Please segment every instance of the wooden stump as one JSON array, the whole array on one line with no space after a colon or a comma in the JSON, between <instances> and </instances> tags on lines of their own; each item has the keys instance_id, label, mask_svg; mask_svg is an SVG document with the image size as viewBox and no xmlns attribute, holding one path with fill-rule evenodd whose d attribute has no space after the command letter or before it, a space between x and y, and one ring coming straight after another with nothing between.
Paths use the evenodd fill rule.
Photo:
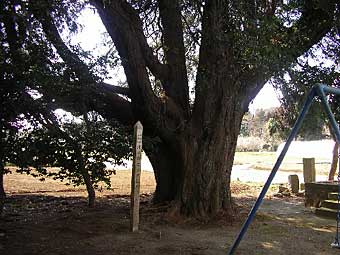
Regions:
<instances>
[{"instance_id":1,"label":"wooden stump","mask_svg":"<svg viewBox=\"0 0 340 255\"><path fill-rule=\"evenodd\" d=\"M297 194L299 191L299 179L298 175L294 174L295 175L289 175L288 178L288 182L290 186L291 192L295 194Z\"/></svg>"}]
</instances>

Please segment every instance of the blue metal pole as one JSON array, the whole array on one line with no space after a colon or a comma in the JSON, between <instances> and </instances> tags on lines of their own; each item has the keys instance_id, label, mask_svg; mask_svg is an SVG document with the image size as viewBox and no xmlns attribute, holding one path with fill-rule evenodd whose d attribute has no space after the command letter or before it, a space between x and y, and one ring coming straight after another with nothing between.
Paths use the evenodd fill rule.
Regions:
<instances>
[{"instance_id":1,"label":"blue metal pole","mask_svg":"<svg viewBox=\"0 0 340 255\"><path fill-rule=\"evenodd\" d=\"M314 87L320 87L317 89L320 89L324 91L325 93L334 94L340 95L340 89L338 88L331 87L324 84L318 84Z\"/></svg>"},{"instance_id":2,"label":"blue metal pole","mask_svg":"<svg viewBox=\"0 0 340 255\"><path fill-rule=\"evenodd\" d=\"M303 108L300 113L298 118L286 142L284 147L281 152L262 190L254 205L249 214L247 219L243 225L238 235L233 244L229 250L228 254L231 255L235 252L238 246L246 232L249 226L254 218L257 211L262 202L265 195L269 188L271 183L275 176L291 143L297 134L301 126L302 122L312 103L314 98L316 95L316 90L314 86L308 95Z\"/></svg>"},{"instance_id":3,"label":"blue metal pole","mask_svg":"<svg viewBox=\"0 0 340 255\"><path fill-rule=\"evenodd\" d=\"M329 93L334 94L340 95L340 89L329 87L325 85L321 84L315 86L317 93L320 97L326 113L329 119L338 143L340 144L340 134L337 122L336 121L329 105L326 97L325 92Z\"/></svg>"}]
</instances>

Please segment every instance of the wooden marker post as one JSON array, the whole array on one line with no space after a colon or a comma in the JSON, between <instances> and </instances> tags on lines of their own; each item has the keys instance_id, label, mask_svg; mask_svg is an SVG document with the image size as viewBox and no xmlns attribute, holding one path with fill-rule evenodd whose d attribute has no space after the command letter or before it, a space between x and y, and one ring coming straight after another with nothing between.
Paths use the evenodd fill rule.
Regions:
<instances>
[{"instance_id":1,"label":"wooden marker post","mask_svg":"<svg viewBox=\"0 0 340 255\"><path fill-rule=\"evenodd\" d=\"M316 177L315 162L315 158L303 158L303 169L304 183L310 183L315 182Z\"/></svg>"},{"instance_id":2,"label":"wooden marker post","mask_svg":"<svg viewBox=\"0 0 340 255\"><path fill-rule=\"evenodd\" d=\"M131 191L131 231L133 232L138 231L139 219L140 192L140 180L141 170L142 142L143 125L139 121L135 124L134 129L133 152L133 164L132 168Z\"/></svg>"}]
</instances>

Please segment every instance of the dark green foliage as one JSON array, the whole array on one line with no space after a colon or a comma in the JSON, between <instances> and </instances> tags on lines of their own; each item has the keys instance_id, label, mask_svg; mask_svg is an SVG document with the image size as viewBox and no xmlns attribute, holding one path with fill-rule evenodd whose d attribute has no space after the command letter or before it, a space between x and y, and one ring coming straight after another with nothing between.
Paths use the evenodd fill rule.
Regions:
<instances>
[{"instance_id":1,"label":"dark green foliage","mask_svg":"<svg viewBox=\"0 0 340 255\"><path fill-rule=\"evenodd\" d=\"M105 169L104 161L114 164L121 163L123 157L127 158L129 154L129 143L124 128L118 126L116 120L106 121L93 114L89 114L89 121L81 123L64 123L60 127L52 110L60 107L56 103L62 101L64 110L71 108L73 115L83 115L85 107L90 108L87 104L88 94L94 92L87 89L108 76L107 68L112 65L110 58L113 53L95 57L81 49L78 45L70 45L72 56L68 50L56 50L53 44L59 42L51 39L51 34L44 32L51 20L58 30L67 34L68 39L82 28L76 21L84 5L85 1L17 1L5 0L0 2L0 85L0 111L1 145L0 162L2 167L9 162L15 163L21 167L21 171L28 172L43 179L47 176L51 176L57 179L66 180L75 185L84 183L84 173L88 172L94 185L103 180L109 188L109 175L113 172ZM77 56L92 67L87 68L74 61L64 62L62 57L74 60L73 56ZM46 166L61 166L60 171L47 173ZM83 73L90 72L93 76L76 76L77 71ZM31 166L37 167L37 172L29 170ZM42 19L46 22L39 22L38 18ZM43 17L41 15L48 12L47 16ZM6 172L1 168L1 175Z\"/></svg>"},{"instance_id":2,"label":"dark green foliage","mask_svg":"<svg viewBox=\"0 0 340 255\"><path fill-rule=\"evenodd\" d=\"M291 128L294 124L299 112L303 105L306 95L315 84L322 83L330 86L339 87L339 82L340 72L338 68L340 43L336 31L331 31L322 41L309 51L309 53L299 59L288 67L279 75L273 79L273 85L282 92L281 102L282 106L277 111L272 122L272 133L278 132L283 138L287 136ZM300 138L309 140L314 139L321 139L325 137L324 128L327 124L325 116L322 108L320 102L316 102L312 106L307 115L299 134ZM329 101L338 121L340 112L338 107L339 103L335 96L330 96Z\"/></svg>"},{"instance_id":3,"label":"dark green foliage","mask_svg":"<svg viewBox=\"0 0 340 255\"><path fill-rule=\"evenodd\" d=\"M273 117L269 119L268 123L268 127L270 135L279 135L280 139L285 140L288 136L292 128L303 105L304 104L296 102L286 108L283 106L281 106L274 111ZM328 137L328 135L325 129L326 122L322 107L319 103L315 103L310 109L310 110L306 116L298 135L298 138L302 140L315 140L324 139Z\"/></svg>"}]
</instances>

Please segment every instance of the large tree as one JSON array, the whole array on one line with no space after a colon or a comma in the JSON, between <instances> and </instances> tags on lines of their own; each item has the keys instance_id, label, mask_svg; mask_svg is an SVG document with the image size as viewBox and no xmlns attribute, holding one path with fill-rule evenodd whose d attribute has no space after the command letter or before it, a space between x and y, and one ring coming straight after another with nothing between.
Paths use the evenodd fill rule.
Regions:
<instances>
[{"instance_id":1,"label":"large tree","mask_svg":"<svg viewBox=\"0 0 340 255\"><path fill-rule=\"evenodd\" d=\"M234 1L208 0L204 1L128 0L91 0L87 1L59 0L40 1L36 0L1 1L3 6L30 21L32 25L26 26L15 19L13 29L7 36L18 33L23 29L37 31L32 34L43 41L59 58L49 65L50 70L57 61L63 65L52 74L59 78L38 88L45 101L76 113L84 107L98 112L107 119L116 119L125 124L131 124L137 120L141 121L145 128L145 135L153 139L153 146L145 148L154 169L157 185L154 198L156 202L175 201L181 213L204 216L215 214L219 209L231 207L230 178L236 144L242 118L249 104L266 82L319 41L332 30L339 6L336 1L327 0L249 1ZM115 48L109 58L118 58L126 76L127 86L123 87L106 84L98 73L98 66L90 61L81 49L72 46L61 36L62 32L75 30L77 11L89 3L100 17ZM195 95L190 96L191 89Z\"/></svg>"}]
</instances>

